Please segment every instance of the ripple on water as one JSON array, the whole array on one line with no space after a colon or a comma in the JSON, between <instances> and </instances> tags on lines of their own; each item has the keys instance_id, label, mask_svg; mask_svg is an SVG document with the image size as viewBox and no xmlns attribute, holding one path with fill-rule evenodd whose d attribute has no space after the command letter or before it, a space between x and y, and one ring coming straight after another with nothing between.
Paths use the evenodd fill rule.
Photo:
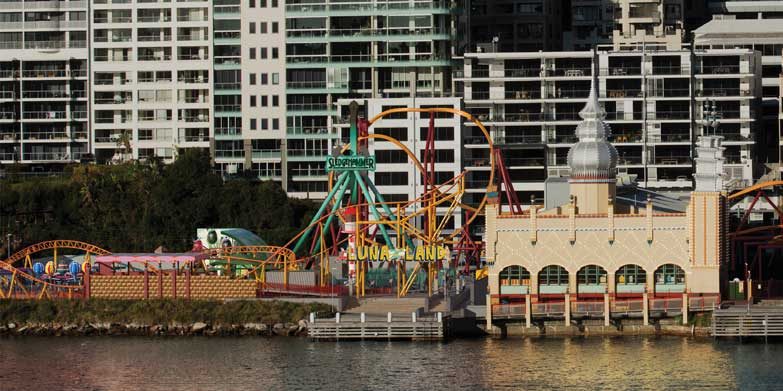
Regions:
<instances>
[{"instance_id":1,"label":"ripple on water","mask_svg":"<svg viewBox=\"0 0 783 391\"><path fill-rule=\"evenodd\" d=\"M669 337L506 339L457 340L448 343L362 342L327 343L285 338L56 338L0 338L0 390L247 390L380 389L384 390L444 388L451 389L651 389L776 389L783 377L775 365L783 361L783 345L739 344L726 341L697 340Z\"/></svg>"}]
</instances>

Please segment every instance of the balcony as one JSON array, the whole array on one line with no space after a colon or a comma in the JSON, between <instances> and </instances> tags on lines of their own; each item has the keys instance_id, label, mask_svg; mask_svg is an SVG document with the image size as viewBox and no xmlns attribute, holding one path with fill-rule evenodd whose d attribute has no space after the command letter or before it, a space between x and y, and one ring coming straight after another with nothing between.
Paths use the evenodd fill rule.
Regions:
<instances>
[{"instance_id":1,"label":"balcony","mask_svg":"<svg viewBox=\"0 0 783 391\"><path fill-rule=\"evenodd\" d=\"M619 133L612 135L612 141L616 143L631 143L642 142L643 138L641 133Z\"/></svg>"},{"instance_id":2,"label":"balcony","mask_svg":"<svg viewBox=\"0 0 783 391\"><path fill-rule=\"evenodd\" d=\"M504 162L507 167L538 167L542 168L545 166L546 160L544 157L536 158L517 158L513 157L511 158L503 158Z\"/></svg>"},{"instance_id":3,"label":"balcony","mask_svg":"<svg viewBox=\"0 0 783 391\"><path fill-rule=\"evenodd\" d=\"M606 91L606 97L611 99L616 98L633 98L642 97L642 91L639 89L610 89Z\"/></svg>"},{"instance_id":4,"label":"balcony","mask_svg":"<svg viewBox=\"0 0 783 391\"><path fill-rule=\"evenodd\" d=\"M261 159L280 159L282 156L282 151L275 149L252 149L252 158Z\"/></svg>"},{"instance_id":5,"label":"balcony","mask_svg":"<svg viewBox=\"0 0 783 391\"><path fill-rule=\"evenodd\" d=\"M65 151L60 151L58 152L27 152L23 153L23 160L34 161L67 161L71 160L70 155Z\"/></svg>"},{"instance_id":6,"label":"balcony","mask_svg":"<svg viewBox=\"0 0 783 391\"><path fill-rule=\"evenodd\" d=\"M541 74L541 70L538 68L506 68L504 71L506 77L518 77L522 78L529 77L539 77Z\"/></svg>"},{"instance_id":7,"label":"balcony","mask_svg":"<svg viewBox=\"0 0 783 391\"><path fill-rule=\"evenodd\" d=\"M542 139L541 135L508 135L504 136L494 137L493 140L496 144L500 145L515 144L538 144L542 143ZM486 144L484 137L476 138L482 140L477 144Z\"/></svg>"},{"instance_id":8,"label":"balcony","mask_svg":"<svg viewBox=\"0 0 783 391\"><path fill-rule=\"evenodd\" d=\"M689 111L659 111L655 112L651 112L647 113L647 118L650 120L687 120L691 117Z\"/></svg>"},{"instance_id":9,"label":"balcony","mask_svg":"<svg viewBox=\"0 0 783 391\"><path fill-rule=\"evenodd\" d=\"M641 75L641 67L633 67L617 66L615 67L611 67L607 69L603 67L600 71L600 75L605 76L622 76L637 75Z\"/></svg>"},{"instance_id":10,"label":"balcony","mask_svg":"<svg viewBox=\"0 0 783 391\"><path fill-rule=\"evenodd\" d=\"M336 132L330 132L326 126L304 126L300 127L286 127L286 134L290 136L305 137L321 138L334 137L338 136Z\"/></svg>"},{"instance_id":11,"label":"balcony","mask_svg":"<svg viewBox=\"0 0 783 391\"><path fill-rule=\"evenodd\" d=\"M689 73L689 69L678 66L654 66L652 71L653 75L686 75Z\"/></svg>"},{"instance_id":12,"label":"balcony","mask_svg":"<svg viewBox=\"0 0 783 391\"><path fill-rule=\"evenodd\" d=\"M691 165L691 160L690 156L677 156L671 155L673 156L656 156L654 160L654 164L659 165Z\"/></svg>"},{"instance_id":13,"label":"balcony","mask_svg":"<svg viewBox=\"0 0 783 391\"><path fill-rule=\"evenodd\" d=\"M719 75L738 74L740 73L740 69L739 65L705 65L700 68L700 74L715 75Z\"/></svg>"},{"instance_id":14,"label":"balcony","mask_svg":"<svg viewBox=\"0 0 783 391\"><path fill-rule=\"evenodd\" d=\"M63 120L67 118L67 111L27 111L23 113L22 119L43 120Z\"/></svg>"},{"instance_id":15,"label":"balcony","mask_svg":"<svg viewBox=\"0 0 783 391\"><path fill-rule=\"evenodd\" d=\"M316 167L304 167L302 168L293 168L289 169L289 173L293 176L297 177L320 178L326 178L327 174L325 169Z\"/></svg>"},{"instance_id":16,"label":"balcony","mask_svg":"<svg viewBox=\"0 0 783 391\"><path fill-rule=\"evenodd\" d=\"M652 97L674 98L677 97L688 97L690 94L690 90L686 88L674 89L676 88L667 88L665 89L659 89L648 91L648 95Z\"/></svg>"},{"instance_id":17,"label":"balcony","mask_svg":"<svg viewBox=\"0 0 783 391\"><path fill-rule=\"evenodd\" d=\"M590 90L572 89L567 89L557 88L557 91L549 91L547 94L547 99L584 99L589 96Z\"/></svg>"},{"instance_id":18,"label":"balcony","mask_svg":"<svg viewBox=\"0 0 783 391\"><path fill-rule=\"evenodd\" d=\"M538 90L531 91L527 91L519 90L513 91L505 90L505 98L508 99L522 100L537 99L541 99L541 92Z\"/></svg>"},{"instance_id":19,"label":"balcony","mask_svg":"<svg viewBox=\"0 0 783 391\"><path fill-rule=\"evenodd\" d=\"M746 96L750 96L750 91L744 90L741 91L739 88L703 88L705 89L695 91L698 97L727 97Z\"/></svg>"},{"instance_id":20,"label":"balcony","mask_svg":"<svg viewBox=\"0 0 783 391\"><path fill-rule=\"evenodd\" d=\"M548 77L586 77L592 75L592 68L588 67L565 67L561 68L557 68L553 70L548 71L547 74Z\"/></svg>"}]
</instances>

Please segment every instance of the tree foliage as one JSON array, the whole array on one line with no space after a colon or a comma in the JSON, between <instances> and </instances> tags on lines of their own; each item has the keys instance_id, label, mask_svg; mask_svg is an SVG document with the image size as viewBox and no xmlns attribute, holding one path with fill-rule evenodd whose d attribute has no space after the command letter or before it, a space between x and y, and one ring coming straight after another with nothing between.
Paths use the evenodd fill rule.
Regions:
<instances>
[{"instance_id":1,"label":"tree foliage","mask_svg":"<svg viewBox=\"0 0 783 391\"><path fill-rule=\"evenodd\" d=\"M130 163L112 166L79 165L71 168L70 175L58 179L41 178L12 183L8 181L0 182L0 212L4 217L5 228L22 240L24 245L51 239L75 239L96 244L115 252L129 252L150 251L161 245L168 251L183 251L190 248L197 228L212 226L244 228L256 233L269 243L281 245L306 226L317 206L312 202L288 198L282 188L275 182L261 182L245 179L223 180L212 171L208 153L195 150L182 152L176 161L169 165Z\"/></svg>"}]
</instances>

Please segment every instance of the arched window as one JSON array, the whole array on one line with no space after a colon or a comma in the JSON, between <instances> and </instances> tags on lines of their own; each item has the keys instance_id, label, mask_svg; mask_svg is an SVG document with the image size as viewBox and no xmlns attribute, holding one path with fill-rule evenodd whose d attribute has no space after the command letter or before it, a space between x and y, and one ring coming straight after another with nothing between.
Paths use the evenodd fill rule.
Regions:
<instances>
[{"instance_id":1,"label":"arched window","mask_svg":"<svg viewBox=\"0 0 783 391\"><path fill-rule=\"evenodd\" d=\"M529 293L530 277L528 270L521 266L516 265L512 265L503 269L499 274L500 294L525 294Z\"/></svg>"},{"instance_id":2,"label":"arched window","mask_svg":"<svg viewBox=\"0 0 783 391\"><path fill-rule=\"evenodd\" d=\"M603 267L596 265L587 265L580 269L577 274L577 287L578 293L603 293L606 291L607 277L606 271Z\"/></svg>"},{"instance_id":3,"label":"arched window","mask_svg":"<svg viewBox=\"0 0 783 391\"><path fill-rule=\"evenodd\" d=\"M683 292L685 287L685 273L682 268L674 264L665 264L656 269L654 274L655 280L655 292Z\"/></svg>"},{"instance_id":4,"label":"arched window","mask_svg":"<svg viewBox=\"0 0 783 391\"><path fill-rule=\"evenodd\" d=\"M627 264L618 269L615 276L616 292L619 293L644 293L646 282L646 273L644 269L637 265L633 264Z\"/></svg>"},{"instance_id":5,"label":"arched window","mask_svg":"<svg viewBox=\"0 0 783 391\"><path fill-rule=\"evenodd\" d=\"M556 265L549 265L540 271L538 276L539 286L539 293L547 294L550 293L566 293L569 285L569 274L563 267Z\"/></svg>"}]
</instances>

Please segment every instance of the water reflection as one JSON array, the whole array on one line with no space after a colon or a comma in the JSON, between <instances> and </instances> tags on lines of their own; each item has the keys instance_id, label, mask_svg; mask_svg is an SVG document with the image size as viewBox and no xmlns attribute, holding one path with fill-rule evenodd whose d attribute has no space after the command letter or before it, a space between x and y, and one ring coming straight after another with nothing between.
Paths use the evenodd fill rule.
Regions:
<instances>
[{"instance_id":1,"label":"water reflection","mask_svg":"<svg viewBox=\"0 0 783 391\"><path fill-rule=\"evenodd\" d=\"M264 338L187 338L165 339L131 338L22 338L0 339L0 390L242 390L385 389L634 389L774 389L783 379L775 365L783 360L783 345L740 344L727 341L695 340L671 337L651 338L625 338L478 339L453 341L448 343L396 343L378 342L348 343L316 343L304 339Z\"/></svg>"}]
</instances>

